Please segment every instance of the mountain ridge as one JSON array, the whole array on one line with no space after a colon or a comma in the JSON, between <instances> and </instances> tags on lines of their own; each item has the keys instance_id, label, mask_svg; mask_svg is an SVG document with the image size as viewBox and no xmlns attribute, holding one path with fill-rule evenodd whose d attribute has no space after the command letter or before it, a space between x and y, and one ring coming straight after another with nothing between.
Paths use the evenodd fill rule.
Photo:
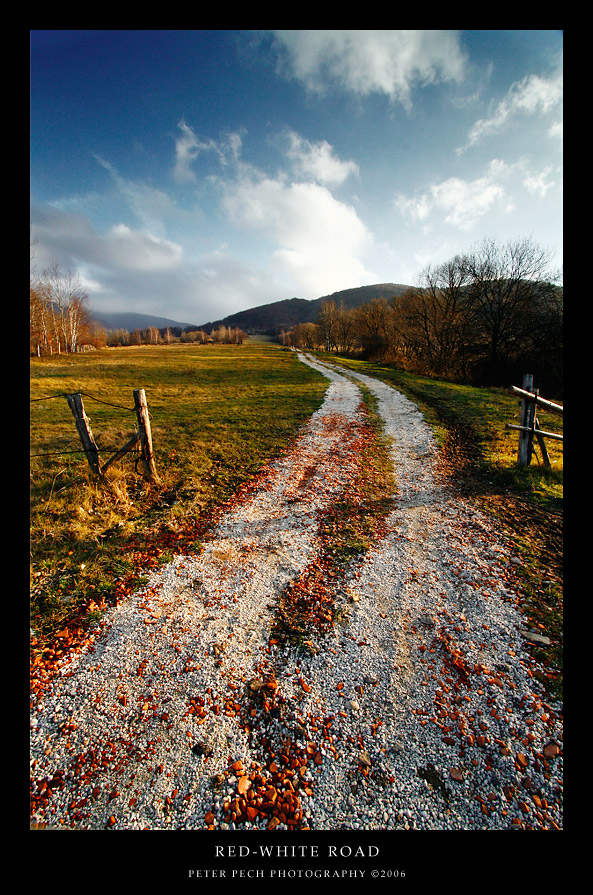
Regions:
<instances>
[{"instance_id":1,"label":"mountain ridge","mask_svg":"<svg viewBox=\"0 0 593 895\"><path fill-rule=\"evenodd\" d=\"M297 298L286 299L237 312L218 320L208 322L199 327L209 332L222 326L238 327L248 334L278 335L283 329L287 330L300 323L315 323L322 304L327 301L334 301L337 305L342 304L347 309L355 308L375 298L389 298L395 295L401 295L411 287L406 284L381 283L338 291L312 300Z\"/></svg>"},{"instance_id":2,"label":"mountain ridge","mask_svg":"<svg viewBox=\"0 0 593 895\"><path fill-rule=\"evenodd\" d=\"M188 327L193 328L198 328L195 324L183 323L169 318L147 314L131 312L101 312L91 314L92 319L104 327L107 331L122 329L132 332L137 329L143 330L152 326L161 329L169 327L174 327L184 329Z\"/></svg>"},{"instance_id":3,"label":"mountain ridge","mask_svg":"<svg viewBox=\"0 0 593 895\"><path fill-rule=\"evenodd\" d=\"M225 317L199 325L191 323L184 323L164 317L130 312L120 312L91 314L92 318L108 330L122 329L131 332L137 329L146 329L153 326L159 329L178 328L188 331L203 329L209 332L222 326L238 328L249 334L258 334L276 336L283 330L288 330L300 323L315 323L322 303L326 301L334 301L348 309L357 307L376 298L387 298L402 294L411 287L405 284L389 283L382 283L342 290L310 300L294 297L273 302L236 312Z\"/></svg>"}]
</instances>

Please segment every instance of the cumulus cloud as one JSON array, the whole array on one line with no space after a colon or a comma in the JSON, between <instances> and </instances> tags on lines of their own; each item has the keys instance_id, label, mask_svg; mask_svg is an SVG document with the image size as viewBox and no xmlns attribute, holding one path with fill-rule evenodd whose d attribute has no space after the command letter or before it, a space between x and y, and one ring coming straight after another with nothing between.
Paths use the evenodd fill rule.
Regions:
<instances>
[{"instance_id":1,"label":"cumulus cloud","mask_svg":"<svg viewBox=\"0 0 593 895\"><path fill-rule=\"evenodd\" d=\"M103 312L132 311L163 316L182 322L200 325L242 308L250 303L254 305L277 298L279 285L268 282L266 276L224 251L210 253L192 261L184 256L178 245L119 223L102 235L82 214L72 214L46 206L33 206L32 211L32 229L36 239L33 255L33 268L38 274L55 262L64 270L76 271L90 299L91 310L99 316Z\"/></svg>"},{"instance_id":2,"label":"cumulus cloud","mask_svg":"<svg viewBox=\"0 0 593 895\"><path fill-rule=\"evenodd\" d=\"M37 240L35 265L41 269L56 261L64 268L81 272L94 309L114 311L123 301L128 309L160 314L165 306L173 319L201 323L248 306L266 303L289 293L309 298L374 280L362 261L373 240L352 206L337 200L330 190L359 172L355 161L341 159L327 140L308 141L293 131L283 132L284 171L269 177L241 157L242 133L221 134L216 140L200 139L188 124L180 122L173 169L175 182L191 186L198 154L209 151L219 163L218 177L208 176L211 199L215 200L209 211L220 223L224 217L234 229L225 234L234 247L221 246L208 228L206 213L197 207L192 212L175 204L173 192L122 177L111 163L96 155L96 159L110 175L116 191L109 196L110 212L117 208L118 221L105 230L92 221L101 221L106 197L40 206L31 212ZM200 255L200 246L209 250ZM183 192L191 199L191 189ZM171 233L185 234L177 239Z\"/></svg>"},{"instance_id":3,"label":"cumulus cloud","mask_svg":"<svg viewBox=\"0 0 593 895\"><path fill-rule=\"evenodd\" d=\"M32 208L31 221L36 240L32 266L38 274L55 262L63 269L78 272L90 299L93 311L116 311L125 309L160 314L171 297L182 294L184 278L184 260L182 248L176 243L130 227L122 223L113 226L105 233L101 233L82 215L68 213L46 206Z\"/></svg>"},{"instance_id":4,"label":"cumulus cloud","mask_svg":"<svg viewBox=\"0 0 593 895\"><path fill-rule=\"evenodd\" d=\"M328 31L278 30L274 32L280 63L280 70L302 82L310 91L323 92L330 84L363 96L379 92L409 107L412 87L439 81L459 80L463 75L465 62L457 30L340 30Z\"/></svg>"},{"instance_id":5,"label":"cumulus cloud","mask_svg":"<svg viewBox=\"0 0 593 895\"><path fill-rule=\"evenodd\" d=\"M353 207L336 199L326 187L310 182L286 184L280 179L249 177L227 186L223 204L226 212L233 223L247 230L260 232L268 238L274 260L309 294L302 297L316 297L325 291L365 284L372 275L365 267L362 258L371 243L370 234Z\"/></svg>"},{"instance_id":6,"label":"cumulus cloud","mask_svg":"<svg viewBox=\"0 0 593 895\"><path fill-rule=\"evenodd\" d=\"M563 95L563 76L561 71L557 71L548 78L532 74L512 85L507 94L496 106L490 115L475 122L469 132L466 144L458 149L460 153L468 148L501 131L518 115L544 114L556 108L562 103Z\"/></svg>"},{"instance_id":7,"label":"cumulus cloud","mask_svg":"<svg viewBox=\"0 0 593 895\"><path fill-rule=\"evenodd\" d=\"M293 131L289 131L288 136L289 144L288 155L293 165L296 174L306 179L311 179L319 183L330 186L340 186L349 176L358 174L360 168L353 160L343 161L335 155L333 147L326 141L311 142L298 135Z\"/></svg>"}]
</instances>

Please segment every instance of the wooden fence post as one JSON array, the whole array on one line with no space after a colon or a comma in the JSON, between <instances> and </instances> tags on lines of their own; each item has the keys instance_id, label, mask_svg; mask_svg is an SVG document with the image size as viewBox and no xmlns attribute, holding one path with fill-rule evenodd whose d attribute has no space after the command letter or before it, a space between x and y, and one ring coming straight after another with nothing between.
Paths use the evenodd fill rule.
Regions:
<instances>
[{"instance_id":1,"label":"wooden fence post","mask_svg":"<svg viewBox=\"0 0 593 895\"><path fill-rule=\"evenodd\" d=\"M133 393L134 395L135 408L138 420L141 456L145 472L145 476L150 482L159 483L159 479L156 470L152 445L152 439L150 422L144 389L135 389Z\"/></svg>"},{"instance_id":2,"label":"wooden fence post","mask_svg":"<svg viewBox=\"0 0 593 895\"><path fill-rule=\"evenodd\" d=\"M523 397L521 404L521 418L520 423L521 429L519 437L518 458L518 464L521 466L529 466L531 459L533 447L533 432L536 406L534 402ZM532 392L533 380L533 374L524 374L522 387L525 392Z\"/></svg>"},{"instance_id":3,"label":"wooden fence post","mask_svg":"<svg viewBox=\"0 0 593 895\"><path fill-rule=\"evenodd\" d=\"M67 395L67 400L74 417L77 430L88 462L91 469L95 474L100 475L98 448L94 440L92 432L90 428L89 421L85 413L81 395L80 393L76 393Z\"/></svg>"}]
</instances>

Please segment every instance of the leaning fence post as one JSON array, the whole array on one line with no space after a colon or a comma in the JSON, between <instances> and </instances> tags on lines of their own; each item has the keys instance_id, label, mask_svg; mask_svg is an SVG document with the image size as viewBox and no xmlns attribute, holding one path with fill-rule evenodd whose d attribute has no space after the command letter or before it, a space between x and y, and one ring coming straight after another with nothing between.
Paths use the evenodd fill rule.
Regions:
<instances>
[{"instance_id":1,"label":"leaning fence post","mask_svg":"<svg viewBox=\"0 0 593 895\"><path fill-rule=\"evenodd\" d=\"M92 432L90 428L89 421L85 413L81 393L76 393L67 395L67 400L74 417L77 430L88 462L91 469L95 474L100 475L98 448L94 440Z\"/></svg>"},{"instance_id":2,"label":"leaning fence post","mask_svg":"<svg viewBox=\"0 0 593 895\"><path fill-rule=\"evenodd\" d=\"M537 440L542 454L542 458L545 466L551 468L551 463L548 452L546 447L544 438L541 432L538 418L536 415L534 423L534 435Z\"/></svg>"},{"instance_id":3,"label":"leaning fence post","mask_svg":"<svg viewBox=\"0 0 593 895\"><path fill-rule=\"evenodd\" d=\"M524 397L521 402L521 416L520 425L522 428L519 435L518 460L518 464L522 466L529 466L531 459L533 447L533 433L535 414L535 402ZM532 392L533 382L533 374L524 374L522 387L525 392Z\"/></svg>"},{"instance_id":4,"label":"leaning fence post","mask_svg":"<svg viewBox=\"0 0 593 895\"><path fill-rule=\"evenodd\" d=\"M141 456L145 471L145 475L148 480L155 483L159 482L154 459L150 421L144 389L137 389L133 391L134 396L135 408L138 420Z\"/></svg>"}]
</instances>

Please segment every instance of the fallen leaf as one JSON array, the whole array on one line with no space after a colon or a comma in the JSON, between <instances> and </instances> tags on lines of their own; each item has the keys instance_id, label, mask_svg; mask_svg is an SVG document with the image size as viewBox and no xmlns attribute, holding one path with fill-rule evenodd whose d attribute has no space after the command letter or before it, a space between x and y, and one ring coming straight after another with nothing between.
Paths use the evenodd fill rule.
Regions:
<instances>
[{"instance_id":1,"label":"fallen leaf","mask_svg":"<svg viewBox=\"0 0 593 895\"><path fill-rule=\"evenodd\" d=\"M239 778L237 788L238 794L243 795L249 789L251 785L251 781L248 776L244 775Z\"/></svg>"}]
</instances>

